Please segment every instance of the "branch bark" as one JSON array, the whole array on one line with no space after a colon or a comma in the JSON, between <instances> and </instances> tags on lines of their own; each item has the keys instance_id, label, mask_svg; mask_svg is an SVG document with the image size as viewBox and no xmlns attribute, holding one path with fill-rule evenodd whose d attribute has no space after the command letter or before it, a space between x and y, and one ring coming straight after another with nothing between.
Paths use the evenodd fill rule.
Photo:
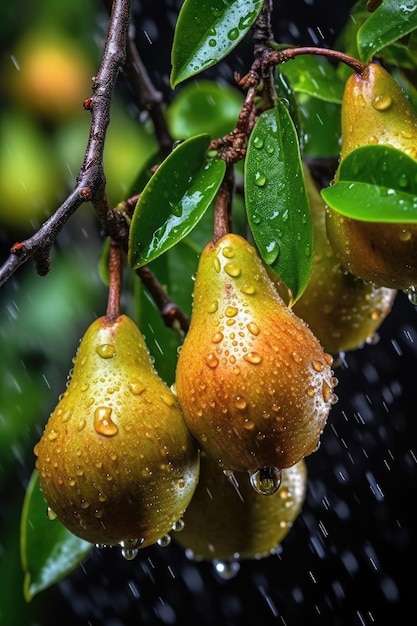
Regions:
<instances>
[{"instance_id":1,"label":"branch bark","mask_svg":"<svg viewBox=\"0 0 417 626\"><path fill-rule=\"evenodd\" d=\"M127 33L130 15L130 0L113 0L106 41L99 69L92 82L92 95L84 101L84 107L92 113L90 132L84 159L73 190L52 215L47 219L36 233L24 241L15 243L11 248L9 256L0 268L0 286L6 282L23 263L33 257L38 275L46 275L51 269L50 253L56 238L64 225L77 209L85 202L92 203L104 232L118 241L126 242L128 234L128 228L121 213L112 209L105 193L106 180L103 163L103 156L106 134L110 119L110 108L113 91L119 72L126 60Z\"/></svg>"}]
</instances>

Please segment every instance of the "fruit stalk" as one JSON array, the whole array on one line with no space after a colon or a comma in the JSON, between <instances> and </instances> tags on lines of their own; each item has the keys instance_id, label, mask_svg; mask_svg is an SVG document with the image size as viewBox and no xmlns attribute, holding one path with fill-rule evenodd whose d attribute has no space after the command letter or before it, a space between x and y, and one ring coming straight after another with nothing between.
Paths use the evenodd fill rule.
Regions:
<instances>
[{"instance_id":1,"label":"fruit stalk","mask_svg":"<svg viewBox=\"0 0 417 626\"><path fill-rule=\"evenodd\" d=\"M106 314L106 320L110 323L115 321L120 315L120 304L122 284L122 277L121 254L120 245L111 239L109 257L109 286L107 307Z\"/></svg>"}]
</instances>

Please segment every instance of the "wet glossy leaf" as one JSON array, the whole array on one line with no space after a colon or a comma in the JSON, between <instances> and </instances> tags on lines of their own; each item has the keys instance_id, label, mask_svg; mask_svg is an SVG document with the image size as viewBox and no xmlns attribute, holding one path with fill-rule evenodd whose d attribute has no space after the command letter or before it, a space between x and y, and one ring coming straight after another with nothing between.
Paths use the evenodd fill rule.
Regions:
<instances>
[{"instance_id":1,"label":"wet glossy leaf","mask_svg":"<svg viewBox=\"0 0 417 626\"><path fill-rule=\"evenodd\" d=\"M225 162L208 154L210 139L208 135L204 134L190 138L179 145L162 163L146 185L135 208L131 223L128 259L131 268L137 268L150 262L184 238L196 225L212 202L222 181L225 170Z\"/></svg>"},{"instance_id":2,"label":"wet glossy leaf","mask_svg":"<svg viewBox=\"0 0 417 626\"><path fill-rule=\"evenodd\" d=\"M289 79L295 92L304 93L328 102L337 103L341 103L344 89L344 81L337 75L335 67L328 61L317 56L302 55L282 65L281 70Z\"/></svg>"},{"instance_id":3,"label":"wet glossy leaf","mask_svg":"<svg viewBox=\"0 0 417 626\"><path fill-rule=\"evenodd\" d=\"M245 195L247 215L255 242L263 259L280 277L291 292L293 304L301 295L307 284L311 268L313 235L307 195L304 180L296 130L286 106L280 102L275 108L266 111L261 114L250 137L245 166Z\"/></svg>"},{"instance_id":4,"label":"wet glossy leaf","mask_svg":"<svg viewBox=\"0 0 417 626\"><path fill-rule=\"evenodd\" d=\"M80 539L68 531L57 519L53 520L48 519L46 512L47 507L40 488L38 474L36 469L32 474L28 487L22 511L21 526L21 556L23 569L25 574L24 583L24 597L28 602L38 593L56 583L67 575L85 559L93 547L93 544Z\"/></svg>"},{"instance_id":5,"label":"wet glossy leaf","mask_svg":"<svg viewBox=\"0 0 417 626\"><path fill-rule=\"evenodd\" d=\"M202 81L189 83L181 89L167 109L167 117L171 134L176 139L185 139L200 133L207 133L213 138L221 137L232 131L236 124L243 102L243 95L237 90L226 85L220 85L213 81L204 80Z\"/></svg>"},{"instance_id":6,"label":"wet glossy leaf","mask_svg":"<svg viewBox=\"0 0 417 626\"><path fill-rule=\"evenodd\" d=\"M300 111L300 115L302 122L303 138L302 145L303 156L315 158L318 157L338 157L340 151L341 119L341 105L324 101L304 94L299 94Z\"/></svg>"},{"instance_id":7,"label":"wet glossy leaf","mask_svg":"<svg viewBox=\"0 0 417 626\"><path fill-rule=\"evenodd\" d=\"M226 2L222 0L185 0L181 8L176 25L172 50L172 68L170 81L173 88L186 79L203 71L217 63L231 52L244 37L254 22L260 11L263 4L263 0L234 0Z\"/></svg>"},{"instance_id":8,"label":"wet glossy leaf","mask_svg":"<svg viewBox=\"0 0 417 626\"><path fill-rule=\"evenodd\" d=\"M417 223L417 161L395 148L384 146L364 146L353 151L341 163L339 179L337 183L327 188L322 190L321 194L328 206L345 216L360 220L378 222Z\"/></svg>"},{"instance_id":9,"label":"wet glossy leaf","mask_svg":"<svg viewBox=\"0 0 417 626\"><path fill-rule=\"evenodd\" d=\"M368 63L376 53L389 44L409 33L417 28L417 4L415 0L384 0L381 4L368 18L358 30L357 39L358 48L361 60Z\"/></svg>"}]
</instances>

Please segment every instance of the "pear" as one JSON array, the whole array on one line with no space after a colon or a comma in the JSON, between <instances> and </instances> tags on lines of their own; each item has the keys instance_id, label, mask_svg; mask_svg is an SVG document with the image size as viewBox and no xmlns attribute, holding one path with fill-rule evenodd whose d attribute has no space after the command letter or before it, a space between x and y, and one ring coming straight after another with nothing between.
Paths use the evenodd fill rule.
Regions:
<instances>
[{"instance_id":1,"label":"pear","mask_svg":"<svg viewBox=\"0 0 417 626\"><path fill-rule=\"evenodd\" d=\"M315 449L335 398L333 391L336 382L331 367L333 360L324 350L308 326L289 309L278 293L254 247L240 235L231 233L207 244L201 253L194 288L193 309L189 329L179 353L176 372L175 388L186 422L201 447L227 471L249 471L252 476L264 468L281 469L292 466Z\"/></svg>"},{"instance_id":2,"label":"pear","mask_svg":"<svg viewBox=\"0 0 417 626\"><path fill-rule=\"evenodd\" d=\"M154 369L144 338L133 320L121 314L113 322L102 316L91 324L80 342L69 384L49 418L41 438L34 448L42 492L51 510L71 533L93 543L108 545L124 544L133 547L147 547L165 536L182 516L190 501L198 481L199 467L199 450L185 423L174 394Z\"/></svg>"},{"instance_id":3,"label":"pear","mask_svg":"<svg viewBox=\"0 0 417 626\"><path fill-rule=\"evenodd\" d=\"M362 74L354 73L347 79L342 102L342 125L340 161L335 176L337 182L341 162L353 150L361 146L375 144L387 145L397 148L413 158L417 158L417 116L399 85L383 67L371 62L365 68ZM329 208L327 212L326 223L329 240L337 256L347 270L366 281L372 282L377 285L406 291L417 284L417 224L382 223L361 221L344 217Z\"/></svg>"},{"instance_id":4,"label":"pear","mask_svg":"<svg viewBox=\"0 0 417 626\"><path fill-rule=\"evenodd\" d=\"M364 343L372 341L384 320L391 311L397 291L386 287L378 287L355 276L345 269L335 254L326 234L326 206L310 173L309 169L305 166L304 173L308 194L314 234L314 251L311 275L306 289L293 306L293 311L307 323L326 351L334 355L362 347ZM282 285L279 292L284 296ZM288 295L283 299L288 300Z\"/></svg>"},{"instance_id":5,"label":"pear","mask_svg":"<svg viewBox=\"0 0 417 626\"><path fill-rule=\"evenodd\" d=\"M183 517L183 529L173 535L175 540L197 560L228 561L262 558L274 553L290 531L294 522L300 513L305 499L307 486L307 469L305 460L301 460L295 465L282 471L281 488L267 499L252 489L245 474L234 473L231 481L219 468L217 462L202 452L201 457L200 479L192 500Z\"/></svg>"}]
</instances>

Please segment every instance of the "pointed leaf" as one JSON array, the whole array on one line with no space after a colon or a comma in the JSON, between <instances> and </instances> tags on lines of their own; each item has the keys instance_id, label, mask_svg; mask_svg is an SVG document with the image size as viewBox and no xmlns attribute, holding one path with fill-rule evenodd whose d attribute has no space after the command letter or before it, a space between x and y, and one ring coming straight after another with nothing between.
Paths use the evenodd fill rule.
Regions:
<instances>
[{"instance_id":1,"label":"pointed leaf","mask_svg":"<svg viewBox=\"0 0 417 626\"><path fill-rule=\"evenodd\" d=\"M23 569L25 574L24 585L24 597L29 602L36 594L61 580L79 565L87 556L93 547L91 543L84 541L71 533L56 519L51 521L46 514L46 504L40 489L38 472L35 470L32 474L28 487L23 506L21 522L21 556Z\"/></svg>"},{"instance_id":2,"label":"pointed leaf","mask_svg":"<svg viewBox=\"0 0 417 626\"><path fill-rule=\"evenodd\" d=\"M235 126L243 104L243 96L237 89L208 80L202 80L189 83L180 90L167 109L167 118L171 135L176 139L185 139L201 133L206 133L213 137L221 137L232 131Z\"/></svg>"},{"instance_id":3,"label":"pointed leaf","mask_svg":"<svg viewBox=\"0 0 417 626\"><path fill-rule=\"evenodd\" d=\"M311 269L313 234L307 194L305 186L296 130L286 106L280 102L277 106L261 114L254 128L249 141L245 166L245 195L247 215L255 242L263 259L280 277L292 293L292 304L301 296L307 284Z\"/></svg>"},{"instance_id":4,"label":"pointed leaf","mask_svg":"<svg viewBox=\"0 0 417 626\"><path fill-rule=\"evenodd\" d=\"M353 151L341 162L339 175L337 183L321 191L322 197L329 206L346 217L366 221L376 222L417 223L417 160L393 147L381 146L364 146Z\"/></svg>"},{"instance_id":5,"label":"pointed leaf","mask_svg":"<svg viewBox=\"0 0 417 626\"><path fill-rule=\"evenodd\" d=\"M358 48L361 60L367 63L376 53L389 44L390 44L417 28L417 5L416 0L384 0L378 8L373 12L359 29L357 35L357 40Z\"/></svg>"},{"instance_id":6,"label":"pointed leaf","mask_svg":"<svg viewBox=\"0 0 417 626\"><path fill-rule=\"evenodd\" d=\"M288 77L295 92L304 93L328 102L337 103L341 103L343 95L344 87L345 82L339 77L334 66L327 60L314 55L300 55L294 59L283 64L280 69Z\"/></svg>"},{"instance_id":7,"label":"pointed leaf","mask_svg":"<svg viewBox=\"0 0 417 626\"><path fill-rule=\"evenodd\" d=\"M244 37L256 19L263 5L263 0L206 0L185 0L181 8L175 28L172 52L172 68L170 81L173 88L182 81L211 67L230 53Z\"/></svg>"},{"instance_id":8,"label":"pointed leaf","mask_svg":"<svg viewBox=\"0 0 417 626\"><path fill-rule=\"evenodd\" d=\"M208 154L210 139L208 135L204 134L190 138L179 145L162 163L146 185L136 206L131 222L128 258L130 266L135 269L148 263L180 241L194 228L214 199L225 173L225 162Z\"/></svg>"}]
</instances>

